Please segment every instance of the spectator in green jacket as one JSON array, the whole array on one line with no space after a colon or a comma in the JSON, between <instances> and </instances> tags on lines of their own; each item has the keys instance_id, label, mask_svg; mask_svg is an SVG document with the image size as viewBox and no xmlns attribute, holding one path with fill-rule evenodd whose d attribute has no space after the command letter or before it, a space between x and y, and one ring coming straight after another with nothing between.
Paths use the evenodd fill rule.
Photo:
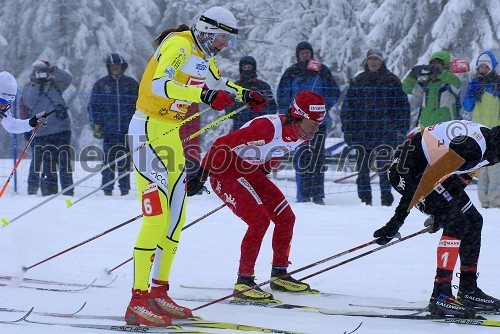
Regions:
<instances>
[{"instance_id":1,"label":"spectator in green jacket","mask_svg":"<svg viewBox=\"0 0 500 334\"><path fill-rule=\"evenodd\" d=\"M459 118L458 113L460 109L460 100L459 95L461 83L458 77L450 72L450 53L446 51L439 51L432 55L428 65L416 65L403 80L403 89L405 93L415 95L423 95L422 103L418 119L418 123L425 127L436 123L449 121Z\"/></svg>"}]
</instances>

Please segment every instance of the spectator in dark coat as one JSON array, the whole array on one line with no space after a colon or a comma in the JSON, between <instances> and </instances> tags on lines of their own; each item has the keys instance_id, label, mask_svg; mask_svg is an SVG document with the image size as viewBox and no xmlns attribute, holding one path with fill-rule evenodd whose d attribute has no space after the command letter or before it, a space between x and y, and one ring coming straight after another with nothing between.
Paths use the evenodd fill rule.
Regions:
<instances>
[{"instance_id":1,"label":"spectator in dark coat","mask_svg":"<svg viewBox=\"0 0 500 334\"><path fill-rule=\"evenodd\" d=\"M404 141L410 122L410 106L406 95L403 91L401 82L398 77L388 70L385 64L382 51L376 48L368 49L364 70L353 79L347 92L341 111L342 128L345 140L351 149L358 150L357 168L359 172L357 182L359 199L368 205L372 205L372 198L370 182L370 161L376 157L380 158L376 165L380 183L382 205L391 206L394 199L391 190L391 186L388 179L386 163L391 161L393 150L400 142Z\"/></svg>"},{"instance_id":2,"label":"spectator in dark coat","mask_svg":"<svg viewBox=\"0 0 500 334\"><path fill-rule=\"evenodd\" d=\"M30 83L24 87L21 98L23 118L27 119L42 112L52 113L50 117L50 126L40 128L32 143L32 158L28 180L28 194L36 195L40 187L42 196L47 196L58 193L58 170L59 172L59 180L63 190L73 184L71 163L72 151L70 146L71 138L71 124L66 103L62 94L70 85L72 81L72 75L64 70L52 65L47 60L37 60L32 65L32 71L30 75ZM71 189L63 194L72 196L75 192Z\"/></svg>"},{"instance_id":3,"label":"spectator in dark coat","mask_svg":"<svg viewBox=\"0 0 500 334\"><path fill-rule=\"evenodd\" d=\"M258 91L262 96L266 98L267 102L261 113L256 113L248 108L239 112L231 118L233 119L232 132L238 129L243 125L256 117L268 114L276 114L278 109L270 85L266 82L257 78L257 64L255 59L251 56L245 56L240 59L239 68L240 78L235 83L240 86L253 91ZM239 108L243 105L240 101L225 109L227 114Z\"/></svg>"},{"instance_id":4,"label":"spectator in dark coat","mask_svg":"<svg viewBox=\"0 0 500 334\"><path fill-rule=\"evenodd\" d=\"M139 85L136 80L124 74L128 66L127 62L118 54L114 53L107 56L105 60L108 75L96 81L92 89L90 100L88 106L95 139L103 139L103 147L106 164L129 152L126 137L128 130L128 126L135 111L135 108ZM118 181L122 196L127 195L130 189L130 178L129 174L130 166L130 159L126 159L113 166L102 171L103 176L102 181L103 185L115 179L115 171L118 171L118 176L122 176ZM113 183L103 187L104 195L111 196L114 185Z\"/></svg>"},{"instance_id":5,"label":"spectator in dark coat","mask_svg":"<svg viewBox=\"0 0 500 334\"><path fill-rule=\"evenodd\" d=\"M277 92L279 113L284 115L290 107L295 95L301 91L308 90L323 96L326 102L326 110L329 111L336 103L340 95L340 91L329 68L314 58L314 51L310 43L306 42L299 42L296 48L296 54L297 62L288 68L284 73L280 81ZM308 202L312 201L317 204L324 205L324 172L323 168L325 160L325 139L327 126L331 119L327 111L325 120L321 125L319 130L313 139L303 144L295 151L294 158L294 167L296 172L297 192L297 202Z\"/></svg>"}]
</instances>

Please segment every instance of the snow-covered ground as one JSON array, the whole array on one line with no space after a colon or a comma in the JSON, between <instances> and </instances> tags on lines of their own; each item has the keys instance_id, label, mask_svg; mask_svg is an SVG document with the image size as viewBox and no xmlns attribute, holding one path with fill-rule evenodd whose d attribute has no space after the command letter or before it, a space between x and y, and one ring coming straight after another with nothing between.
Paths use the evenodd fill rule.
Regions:
<instances>
[{"instance_id":1,"label":"snow-covered ground","mask_svg":"<svg viewBox=\"0 0 500 334\"><path fill-rule=\"evenodd\" d=\"M435 252L439 234L421 235L316 276L308 280L312 287L322 291L338 294L334 296L275 294L282 302L324 307L333 310L367 310L348 305L354 303L397 305L426 305L431 292L435 268ZM20 275L22 266L30 266L140 214L140 209L135 195L106 197L100 192L70 208L66 207L64 195L51 201L0 230L0 275ZM368 207L359 203L352 183L338 186L339 193L328 183L325 207L310 203L300 204L294 202L294 183L284 181L283 186L297 217L291 253L292 270L323 259L371 240L373 231L383 225L392 215L394 209L380 206L378 191L374 191L374 206ZM240 244L246 225L225 208L184 231L171 276L171 296L175 298L219 298L231 291L209 291L181 288L180 284L225 287L231 288L236 280ZM334 316L296 310L285 310L215 304L194 313L208 320L226 321L306 333L338 333L351 332L362 322L356 333L498 333L498 329L420 321ZM97 277L97 283L107 283L114 277L104 274L104 268L111 268L131 257L133 246L140 224L138 220L29 270L24 277L88 283ZM55 312L71 312L88 302L80 314L123 315L129 301L132 278L132 267L129 263L115 271L118 279L107 288L92 288L79 292L51 292L20 288L14 283L7 287L0 287L0 307ZM497 239L500 234L500 209L481 210L484 220L479 285L487 293L500 297ZM24 185L20 195L7 192L0 200L0 218L12 219L47 198L25 195ZM23 333L51 334L56 333L105 333L104 331L24 323L0 324L0 333L14 334ZM222 204L213 193L189 198L187 224ZM256 268L257 281L269 280L272 224L263 244ZM404 236L423 228L424 215L412 211L401 231ZM120 322L49 318L33 314L28 319L39 321L115 324ZM299 278L372 248L363 250L299 273L294 276ZM0 312L0 320L16 319L21 313ZM78 187L74 200L85 195L92 188ZM469 190L473 202L478 205L476 191L473 185ZM197 302L182 302L193 308L202 304ZM232 331L203 329L207 332L228 333ZM95 183L99 183L101 176L96 176Z\"/></svg>"}]
</instances>

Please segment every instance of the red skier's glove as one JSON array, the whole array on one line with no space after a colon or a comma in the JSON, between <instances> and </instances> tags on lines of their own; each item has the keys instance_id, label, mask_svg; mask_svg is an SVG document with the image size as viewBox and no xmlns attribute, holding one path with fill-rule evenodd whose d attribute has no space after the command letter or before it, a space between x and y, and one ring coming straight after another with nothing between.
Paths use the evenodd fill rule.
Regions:
<instances>
[{"instance_id":1,"label":"red skier's glove","mask_svg":"<svg viewBox=\"0 0 500 334\"><path fill-rule=\"evenodd\" d=\"M255 91L245 90L243 90L242 95L242 99L244 103L249 103L250 108L255 112L260 113L267 102L267 100L259 93Z\"/></svg>"},{"instance_id":2,"label":"red skier's glove","mask_svg":"<svg viewBox=\"0 0 500 334\"><path fill-rule=\"evenodd\" d=\"M201 95L201 101L211 106L212 108L220 111L223 110L235 102L233 98L226 92L222 90L217 90L203 89Z\"/></svg>"}]
</instances>

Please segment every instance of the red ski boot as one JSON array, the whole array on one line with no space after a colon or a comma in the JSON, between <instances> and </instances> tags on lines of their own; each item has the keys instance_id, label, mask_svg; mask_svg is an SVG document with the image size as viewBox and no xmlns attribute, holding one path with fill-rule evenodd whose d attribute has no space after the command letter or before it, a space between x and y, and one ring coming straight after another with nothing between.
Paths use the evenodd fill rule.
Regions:
<instances>
[{"instance_id":1,"label":"red ski boot","mask_svg":"<svg viewBox=\"0 0 500 334\"><path fill-rule=\"evenodd\" d=\"M151 287L151 290L149 298L151 303L155 303L157 308L161 314L163 314L171 318L181 319L190 317L192 316L192 312L189 308L181 306L177 304L169 297L167 292L169 288L168 281L166 284L156 287Z\"/></svg>"},{"instance_id":2,"label":"red ski boot","mask_svg":"<svg viewBox=\"0 0 500 334\"><path fill-rule=\"evenodd\" d=\"M132 289L132 297L125 314L125 320L127 325L138 325L155 326L159 327L168 326L172 323L172 319L165 315L160 314L156 308L156 306L153 302L153 307L150 303L150 294L146 291L136 289Z\"/></svg>"}]
</instances>

